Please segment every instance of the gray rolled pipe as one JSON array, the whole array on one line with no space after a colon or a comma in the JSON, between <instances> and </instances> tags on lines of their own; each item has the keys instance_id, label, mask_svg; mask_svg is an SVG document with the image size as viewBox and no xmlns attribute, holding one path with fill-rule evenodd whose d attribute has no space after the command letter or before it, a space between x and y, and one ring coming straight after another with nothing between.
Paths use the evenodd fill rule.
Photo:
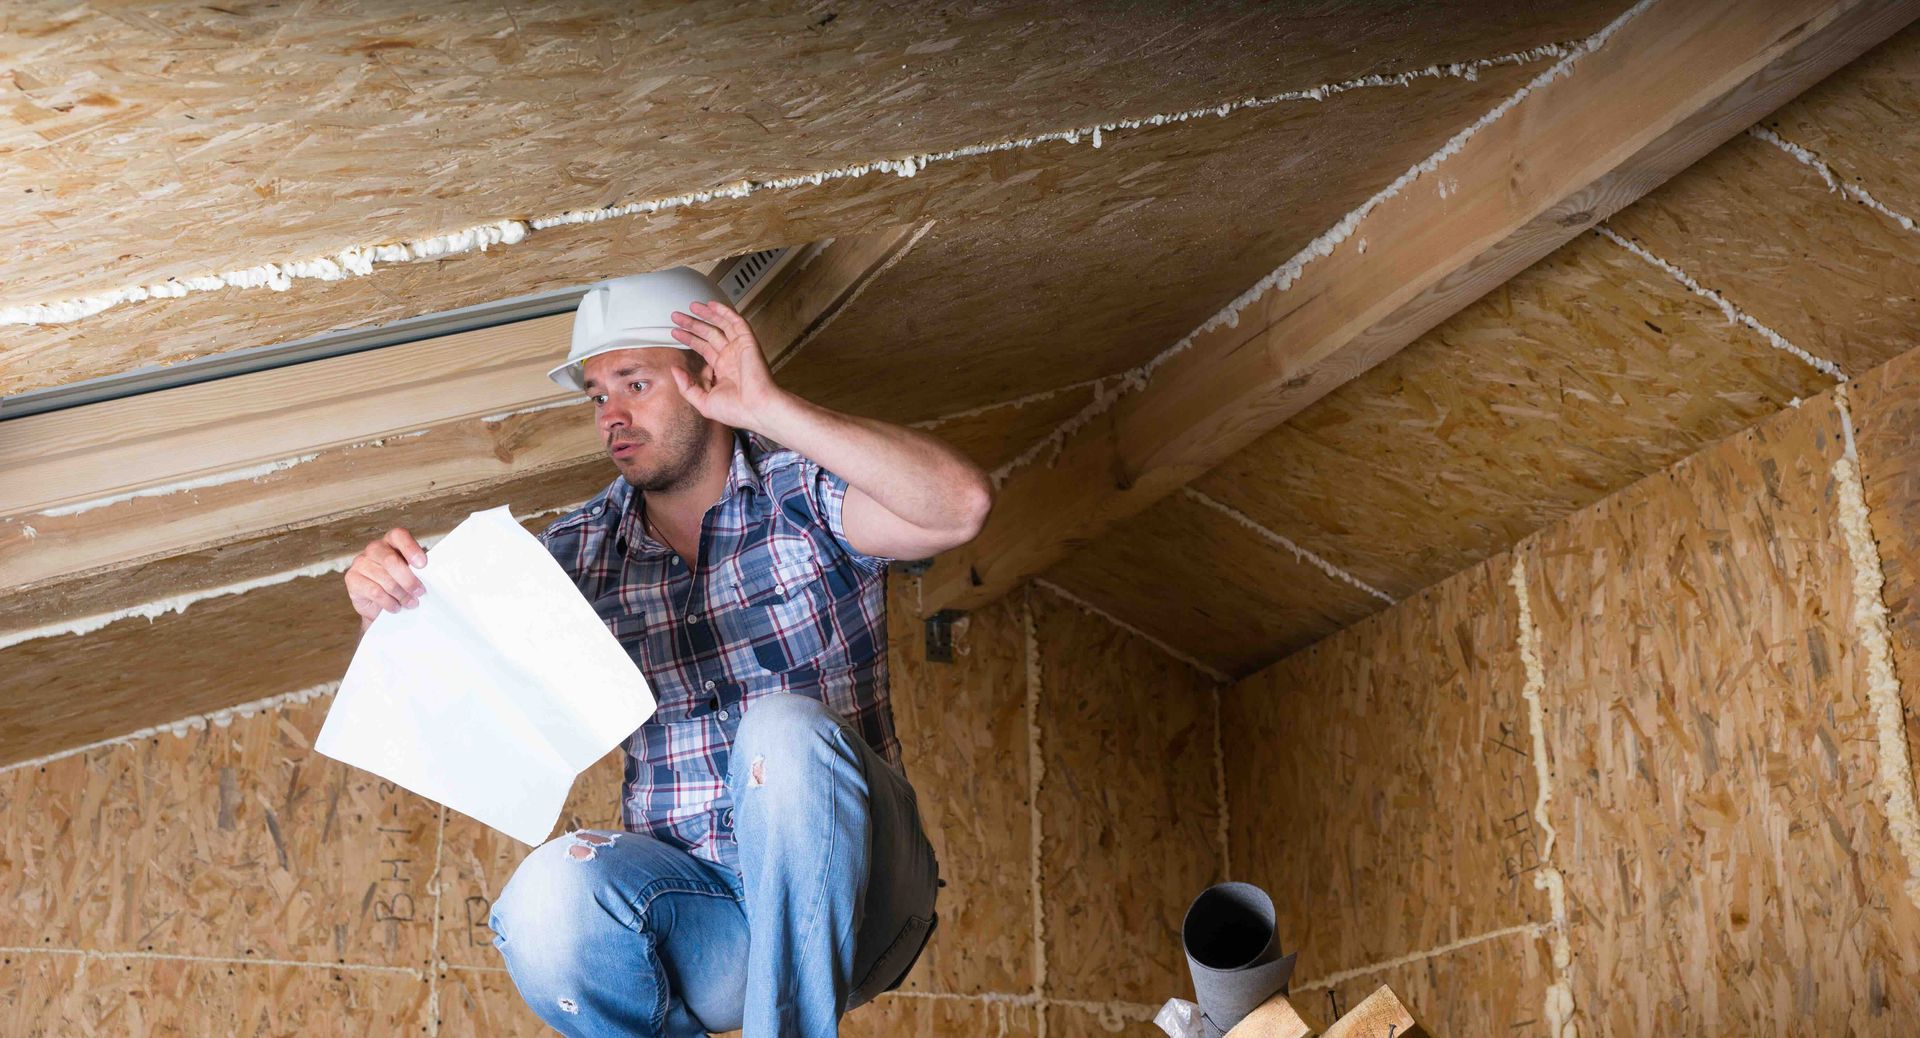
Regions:
<instances>
[{"instance_id":1,"label":"gray rolled pipe","mask_svg":"<svg viewBox=\"0 0 1920 1038\"><path fill-rule=\"evenodd\" d=\"M1294 964L1295 954L1281 955L1276 930L1276 915L1272 899L1260 888L1249 883L1231 882L1210 886L1191 903L1182 925L1182 938L1199 1005L1211 1038L1225 1033L1273 995L1285 991Z\"/></svg>"}]
</instances>

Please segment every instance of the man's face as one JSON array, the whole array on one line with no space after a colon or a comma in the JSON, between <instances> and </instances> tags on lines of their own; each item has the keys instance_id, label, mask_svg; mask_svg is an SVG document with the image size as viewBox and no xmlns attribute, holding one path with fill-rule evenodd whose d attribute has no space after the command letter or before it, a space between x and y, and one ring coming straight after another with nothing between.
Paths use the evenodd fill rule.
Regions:
<instances>
[{"instance_id":1,"label":"man's face","mask_svg":"<svg viewBox=\"0 0 1920 1038\"><path fill-rule=\"evenodd\" d=\"M610 351L587 359L582 366L584 389L594 406L597 430L617 468L630 484L644 491L670 491L697 478L704 462L708 420L692 407L680 393L669 371L676 366L685 369L686 350L651 347Z\"/></svg>"}]
</instances>

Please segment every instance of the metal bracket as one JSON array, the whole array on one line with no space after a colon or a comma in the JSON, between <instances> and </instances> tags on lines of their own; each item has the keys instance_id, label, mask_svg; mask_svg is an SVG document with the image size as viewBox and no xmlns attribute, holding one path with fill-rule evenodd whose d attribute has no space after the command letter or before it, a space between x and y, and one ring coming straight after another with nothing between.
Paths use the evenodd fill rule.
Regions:
<instances>
[{"instance_id":1,"label":"metal bracket","mask_svg":"<svg viewBox=\"0 0 1920 1038\"><path fill-rule=\"evenodd\" d=\"M948 663L953 662L952 629L954 621L965 615L963 611L943 609L925 618L925 641L926 657L929 662Z\"/></svg>"}]
</instances>

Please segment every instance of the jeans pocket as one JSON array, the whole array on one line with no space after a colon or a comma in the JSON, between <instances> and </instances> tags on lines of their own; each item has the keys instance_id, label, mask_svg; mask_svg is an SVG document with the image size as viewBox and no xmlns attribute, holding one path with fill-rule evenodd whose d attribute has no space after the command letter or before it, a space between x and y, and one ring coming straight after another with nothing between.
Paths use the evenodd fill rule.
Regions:
<instances>
[{"instance_id":1,"label":"jeans pocket","mask_svg":"<svg viewBox=\"0 0 1920 1038\"><path fill-rule=\"evenodd\" d=\"M848 1004L849 1009L870 1001L879 994L897 989L904 981L929 941L937 920L937 912L926 916L910 915L902 929L851 992Z\"/></svg>"}]
</instances>

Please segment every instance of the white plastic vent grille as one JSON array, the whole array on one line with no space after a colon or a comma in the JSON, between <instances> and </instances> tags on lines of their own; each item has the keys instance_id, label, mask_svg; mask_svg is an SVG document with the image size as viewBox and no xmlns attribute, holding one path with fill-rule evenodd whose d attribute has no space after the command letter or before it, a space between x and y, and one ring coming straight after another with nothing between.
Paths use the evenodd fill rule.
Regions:
<instances>
[{"instance_id":1,"label":"white plastic vent grille","mask_svg":"<svg viewBox=\"0 0 1920 1038\"><path fill-rule=\"evenodd\" d=\"M780 260L790 251L792 247L781 247L751 253L729 261L718 279L721 286L728 296L731 303L738 305L752 290L780 265Z\"/></svg>"}]
</instances>

